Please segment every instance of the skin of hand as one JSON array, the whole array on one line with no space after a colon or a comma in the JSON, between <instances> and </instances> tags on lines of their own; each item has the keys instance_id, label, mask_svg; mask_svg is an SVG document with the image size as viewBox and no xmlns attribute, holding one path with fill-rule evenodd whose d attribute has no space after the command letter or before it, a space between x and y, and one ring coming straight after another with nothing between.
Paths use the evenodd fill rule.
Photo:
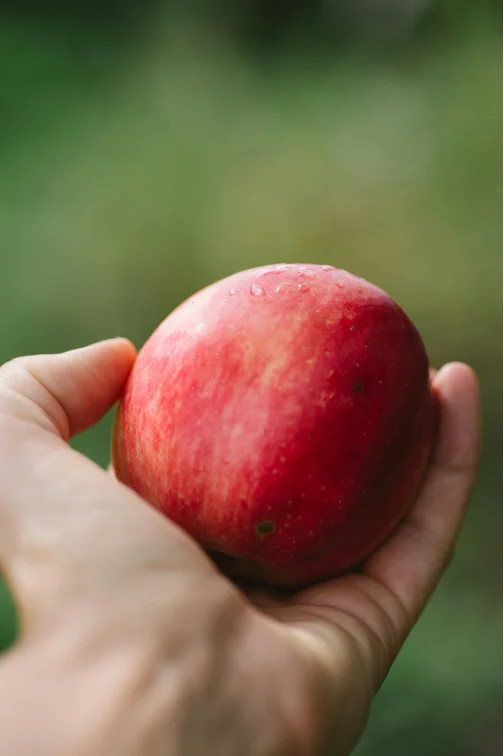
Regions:
<instances>
[{"instance_id":1,"label":"skin of hand","mask_svg":"<svg viewBox=\"0 0 504 756\"><path fill-rule=\"evenodd\" d=\"M480 413L477 381L470 367L455 362L431 375L440 407L440 425L436 447L418 499L393 536L354 573L289 595L253 589L245 593L221 575L195 542L109 474L71 448L67 440L95 424L118 399L136 354L127 340L115 339L65 353L18 358L0 368L0 566L13 592L21 620L21 640L0 659L0 753L21 756L196 756L207 753L222 756L345 756L360 737L375 693L450 561L475 478L480 450Z\"/></svg>"}]
</instances>

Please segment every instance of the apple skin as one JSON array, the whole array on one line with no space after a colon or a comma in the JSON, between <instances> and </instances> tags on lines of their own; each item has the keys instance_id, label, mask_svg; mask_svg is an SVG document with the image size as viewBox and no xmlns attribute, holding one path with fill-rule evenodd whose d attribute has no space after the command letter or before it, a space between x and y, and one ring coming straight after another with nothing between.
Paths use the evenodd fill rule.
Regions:
<instances>
[{"instance_id":1,"label":"apple skin","mask_svg":"<svg viewBox=\"0 0 504 756\"><path fill-rule=\"evenodd\" d=\"M394 530L412 503L422 480L436 431L437 403L430 385L427 355L419 333L403 311L386 293L362 279L330 266L284 264L243 271L209 286L183 303L159 326L141 350L129 378L117 412L111 449L116 476L215 554L227 574L291 589L344 573L367 557Z\"/></svg>"}]
</instances>

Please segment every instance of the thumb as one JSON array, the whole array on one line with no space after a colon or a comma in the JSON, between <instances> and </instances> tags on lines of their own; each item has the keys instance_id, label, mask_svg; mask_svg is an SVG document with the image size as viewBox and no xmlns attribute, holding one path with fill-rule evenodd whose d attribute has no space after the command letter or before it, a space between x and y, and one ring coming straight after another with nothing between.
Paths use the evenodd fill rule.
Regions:
<instances>
[{"instance_id":1,"label":"thumb","mask_svg":"<svg viewBox=\"0 0 504 756\"><path fill-rule=\"evenodd\" d=\"M55 355L40 355L17 358L0 368L0 413L26 420L41 426L56 433L66 440L92 426L107 412L117 399L135 359L135 347L125 339L110 339L82 348Z\"/></svg>"},{"instance_id":2,"label":"thumb","mask_svg":"<svg viewBox=\"0 0 504 756\"><path fill-rule=\"evenodd\" d=\"M199 548L178 528L142 501L133 491L120 484L98 466L62 442L96 422L117 401L135 358L135 348L126 340L115 339L57 355L42 355L19 358L0 368L0 570L5 576L19 608L24 632L52 619L59 621L63 613L73 621L83 605L94 607L89 623L110 622L112 602L129 616L125 623L134 623L137 614L150 634L157 620L151 621L153 605L164 606L166 592L165 577L172 574L174 588L184 601L188 590L195 591L205 573L214 581L215 569ZM187 575L187 579L177 580L179 575Z\"/></svg>"}]
</instances>

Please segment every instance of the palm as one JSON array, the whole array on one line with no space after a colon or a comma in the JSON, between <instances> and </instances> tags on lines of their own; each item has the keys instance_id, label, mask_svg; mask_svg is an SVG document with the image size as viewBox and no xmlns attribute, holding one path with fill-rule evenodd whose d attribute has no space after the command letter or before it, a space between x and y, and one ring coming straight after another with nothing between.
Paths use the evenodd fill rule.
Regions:
<instances>
[{"instance_id":1,"label":"palm","mask_svg":"<svg viewBox=\"0 0 504 756\"><path fill-rule=\"evenodd\" d=\"M284 631L280 636L289 652L282 656L285 669L276 669L277 681L289 676L288 666L293 663L306 665L306 679L311 681L300 694L301 704L307 707L324 686L343 707L338 717L333 708L329 721L320 723L330 738L330 729L337 735L338 751L345 754L363 726L372 697L383 681L398 651L426 603L450 560L473 483L478 456L478 428L465 408L476 398L474 379L457 366L440 375L436 385L442 408L442 420L438 443L416 502L403 522L387 541L354 573L295 592L282 591L241 583L240 587L252 605ZM349 743L341 744L341 717L349 734ZM299 653L300 640L306 653Z\"/></svg>"},{"instance_id":2,"label":"palm","mask_svg":"<svg viewBox=\"0 0 504 756\"><path fill-rule=\"evenodd\" d=\"M282 690L297 686L297 709L305 712L312 729L307 732L288 726L294 720L289 710L285 711L286 741L305 745L299 753L319 753L324 744L329 756L346 756L357 740L365 724L372 698L379 687L400 645L400 638L406 633L406 623L399 620L402 610L393 594L374 579L362 573L349 575L297 592L279 592L262 588L244 588L251 604L284 631L280 636L284 653L278 653L279 636L256 639L258 649L266 642L270 649L270 656L276 656L282 663L274 665L274 674L264 677L264 669L259 668L260 689L273 686L276 698L282 700ZM287 752L293 752L293 744ZM404 628L401 634L399 624Z\"/></svg>"}]
</instances>

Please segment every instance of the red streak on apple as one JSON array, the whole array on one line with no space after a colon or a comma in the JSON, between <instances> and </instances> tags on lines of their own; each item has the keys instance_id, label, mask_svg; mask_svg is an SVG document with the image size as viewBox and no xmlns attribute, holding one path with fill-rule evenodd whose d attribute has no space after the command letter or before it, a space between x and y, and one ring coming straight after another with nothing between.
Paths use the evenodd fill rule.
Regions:
<instances>
[{"instance_id":1,"label":"red streak on apple","mask_svg":"<svg viewBox=\"0 0 504 756\"><path fill-rule=\"evenodd\" d=\"M291 264L244 271L211 285L182 304L160 325L141 350L128 381L117 413L113 441L113 460L117 476L211 551L221 552L224 568L231 574L279 586L296 587L346 572L371 553L395 528L412 502L424 473L436 429L436 400L430 387L427 356L420 335L406 315L387 294L362 279L328 266Z\"/></svg>"}]
</instances>

